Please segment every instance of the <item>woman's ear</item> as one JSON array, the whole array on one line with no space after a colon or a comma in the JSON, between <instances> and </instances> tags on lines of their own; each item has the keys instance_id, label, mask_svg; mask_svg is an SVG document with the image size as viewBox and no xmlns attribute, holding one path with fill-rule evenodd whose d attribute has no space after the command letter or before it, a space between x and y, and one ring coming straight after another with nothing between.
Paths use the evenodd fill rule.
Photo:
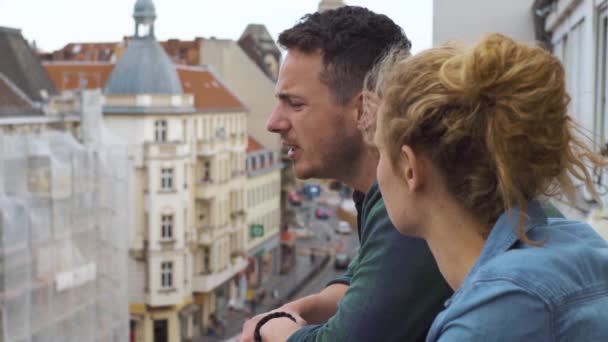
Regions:
<instances>
[{"instance_id":1,"label":"woman's ear","mask_svg":"<svg viewBox=\"0 0 608 342\"><path fill-rule=\"evenodd\" d=\"M400 163L401 167L402 175L407 184L409 189L413 191L417 191L423 186L425 179L425 169L423 161L418 157L412 148L408 145L403 145L401 148L401 159Z\"/></svg>"}]
</instances>

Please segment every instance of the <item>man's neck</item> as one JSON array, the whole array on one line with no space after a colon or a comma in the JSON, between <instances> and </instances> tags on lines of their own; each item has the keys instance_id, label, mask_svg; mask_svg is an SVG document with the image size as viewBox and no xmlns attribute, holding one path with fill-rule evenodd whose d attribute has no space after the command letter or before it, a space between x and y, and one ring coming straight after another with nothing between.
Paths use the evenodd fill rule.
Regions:
<instances>
[{"instance_id":1,"label":"man's neck","mask_svg":"<svg viewBox=\"0 0 608 342\"><path fill-rule=\"evenodd\" d=\"M366 149L366 151L362 157L352 165L352 172L346 175L342 181L354 189L362 192L367 193L376 180L376 170L378 163L378 159L374 152Z\"/></svg>"}]
</instances>

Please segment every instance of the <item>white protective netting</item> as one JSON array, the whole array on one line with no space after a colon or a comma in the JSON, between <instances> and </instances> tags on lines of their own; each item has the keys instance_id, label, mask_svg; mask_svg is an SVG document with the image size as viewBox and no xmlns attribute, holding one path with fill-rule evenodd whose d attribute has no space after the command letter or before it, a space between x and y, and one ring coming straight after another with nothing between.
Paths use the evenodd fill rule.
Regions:
<instances>
[{"instance_id":1,"label":"white protective netting","mask_svg":"<svg viewBox=\"0 0 608 342\"><path fill-rule=\"evenodd\" d=\"M49 131L38 133L4 133L0 133L0 341L128 341L127 248L128 206L124 192L128 187L128 160L126 148L108 147L98 142L82 145L69 132Z\"/></svg>"}]
</instances>

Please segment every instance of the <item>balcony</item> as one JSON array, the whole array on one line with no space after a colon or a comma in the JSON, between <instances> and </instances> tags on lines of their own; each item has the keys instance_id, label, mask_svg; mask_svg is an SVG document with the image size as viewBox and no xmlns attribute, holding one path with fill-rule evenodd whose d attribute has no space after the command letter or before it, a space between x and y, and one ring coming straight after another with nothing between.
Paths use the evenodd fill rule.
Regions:
<instances>
[{"instance_id":1,"label":"balcony","mask_svg":"<svg viewBox=\"0 0 608 342\"><path fill-rule=\"evenodd\" d=\"M148 305L155 307L167 306L178 305L183 302L183 298L182 289L178 287L173 287L168 289L162 288L158 288L146 294L146 301Z\"/></svg>"},{"instance_id":2,"label":"balcony","mask_svg":"<svg viewBox=\"0 0 608 342\"><path fill-rule=\"evenodd\" d=\"M221 182L217 182L212 180L202 180L197 183L196 196L200 199L210 200L216 197L219 191L234 191L241 190L245 189L246 183L246 177L240 175L240 172L238 176Z\"/></svg>"},{"instance_id":3,"label":"balcony","mask_svg":"<svg viewBox=\"0 0 608 342\"><path fill-rule=\"evenodd\" d=\"M196 194L197 198L202 199L213 199L217 194L219 184L211 180L203 180L199 182L198 181L196 188Z\"/></svg>"},{"instance_id":4,"label":"balcony","mask_svg":"<svg viewBox=\"0 0 608 342\"><path fill-rule=\"evenodd\" d=\"M144 153L146 158L171 157L181 156L185 156L189 154L190 150L188 145L184 145L180 142L168 142L166 143L146 143L144 147Z\"/></svg>"},{"instance_id":5,"label":"balcony","mask_svg":"<svg viewBox=\"0 0 608 342\"><path fill-rule=\"evenodd\" d=\"M230 232L232 228L232 224L224 224L224 225L213 227L215 226L206 226L198 229L197 232L198 239L196 240L199 244L208 246L213 244L214 241L219 237L223 236L226 232Z\"/></svg>"},{"instance_id":6,"label":"balcony","mask_svg":"<svg viewBox=\"0 0 608 342\"><path fill-rule=\"evenodd\" d=\"M193 277L192 286L192 290L195 292L209 293L224 283L232 278L247 267L247 260L242 257L235 257L228 267L218 272L207 274L198 274Z\"/></svg>"},{"instance_id":7,"label":"balcony","mask_svg":"<svg viewBox=\"0 0 608 342\"><path fill-rule=\"evenodd\" d=\"M229 140L223 139L213 139L197 143L197 154L200 156L212 156L220 151L228 149L231 145Z\"/></svg>"}]
</instances>

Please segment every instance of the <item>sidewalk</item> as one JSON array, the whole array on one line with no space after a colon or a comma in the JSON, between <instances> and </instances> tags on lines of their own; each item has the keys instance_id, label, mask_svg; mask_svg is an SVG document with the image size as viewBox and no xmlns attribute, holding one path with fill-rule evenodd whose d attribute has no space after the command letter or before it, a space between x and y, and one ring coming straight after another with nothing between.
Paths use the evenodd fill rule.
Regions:
<instances>
[{"instance_id":1,"label":"sidewalk","mask_svg":"<svg viewBox=\"0 0 608 342\"><path fill-rule=\"evenodd\" d=\"M272 276L264 287L267 293L264 301L258 303L255 314L263 313L276 308L285 302L289 301L294 294L310 281L319 270L326 266L330 256L317 257L312 263L309 256L296 255L296 263L292 271L288 274ZM198 341L210 342L231 341L235 341L234 336L237 336L240 332L243 324L246 319L254 315L243 312L232 311L228 311L225 318L226 324L226 333L222 336L202 336ZM270 295L274 289L279 290L279 298L275 301Z\"/></svg>"}]
</instances>

